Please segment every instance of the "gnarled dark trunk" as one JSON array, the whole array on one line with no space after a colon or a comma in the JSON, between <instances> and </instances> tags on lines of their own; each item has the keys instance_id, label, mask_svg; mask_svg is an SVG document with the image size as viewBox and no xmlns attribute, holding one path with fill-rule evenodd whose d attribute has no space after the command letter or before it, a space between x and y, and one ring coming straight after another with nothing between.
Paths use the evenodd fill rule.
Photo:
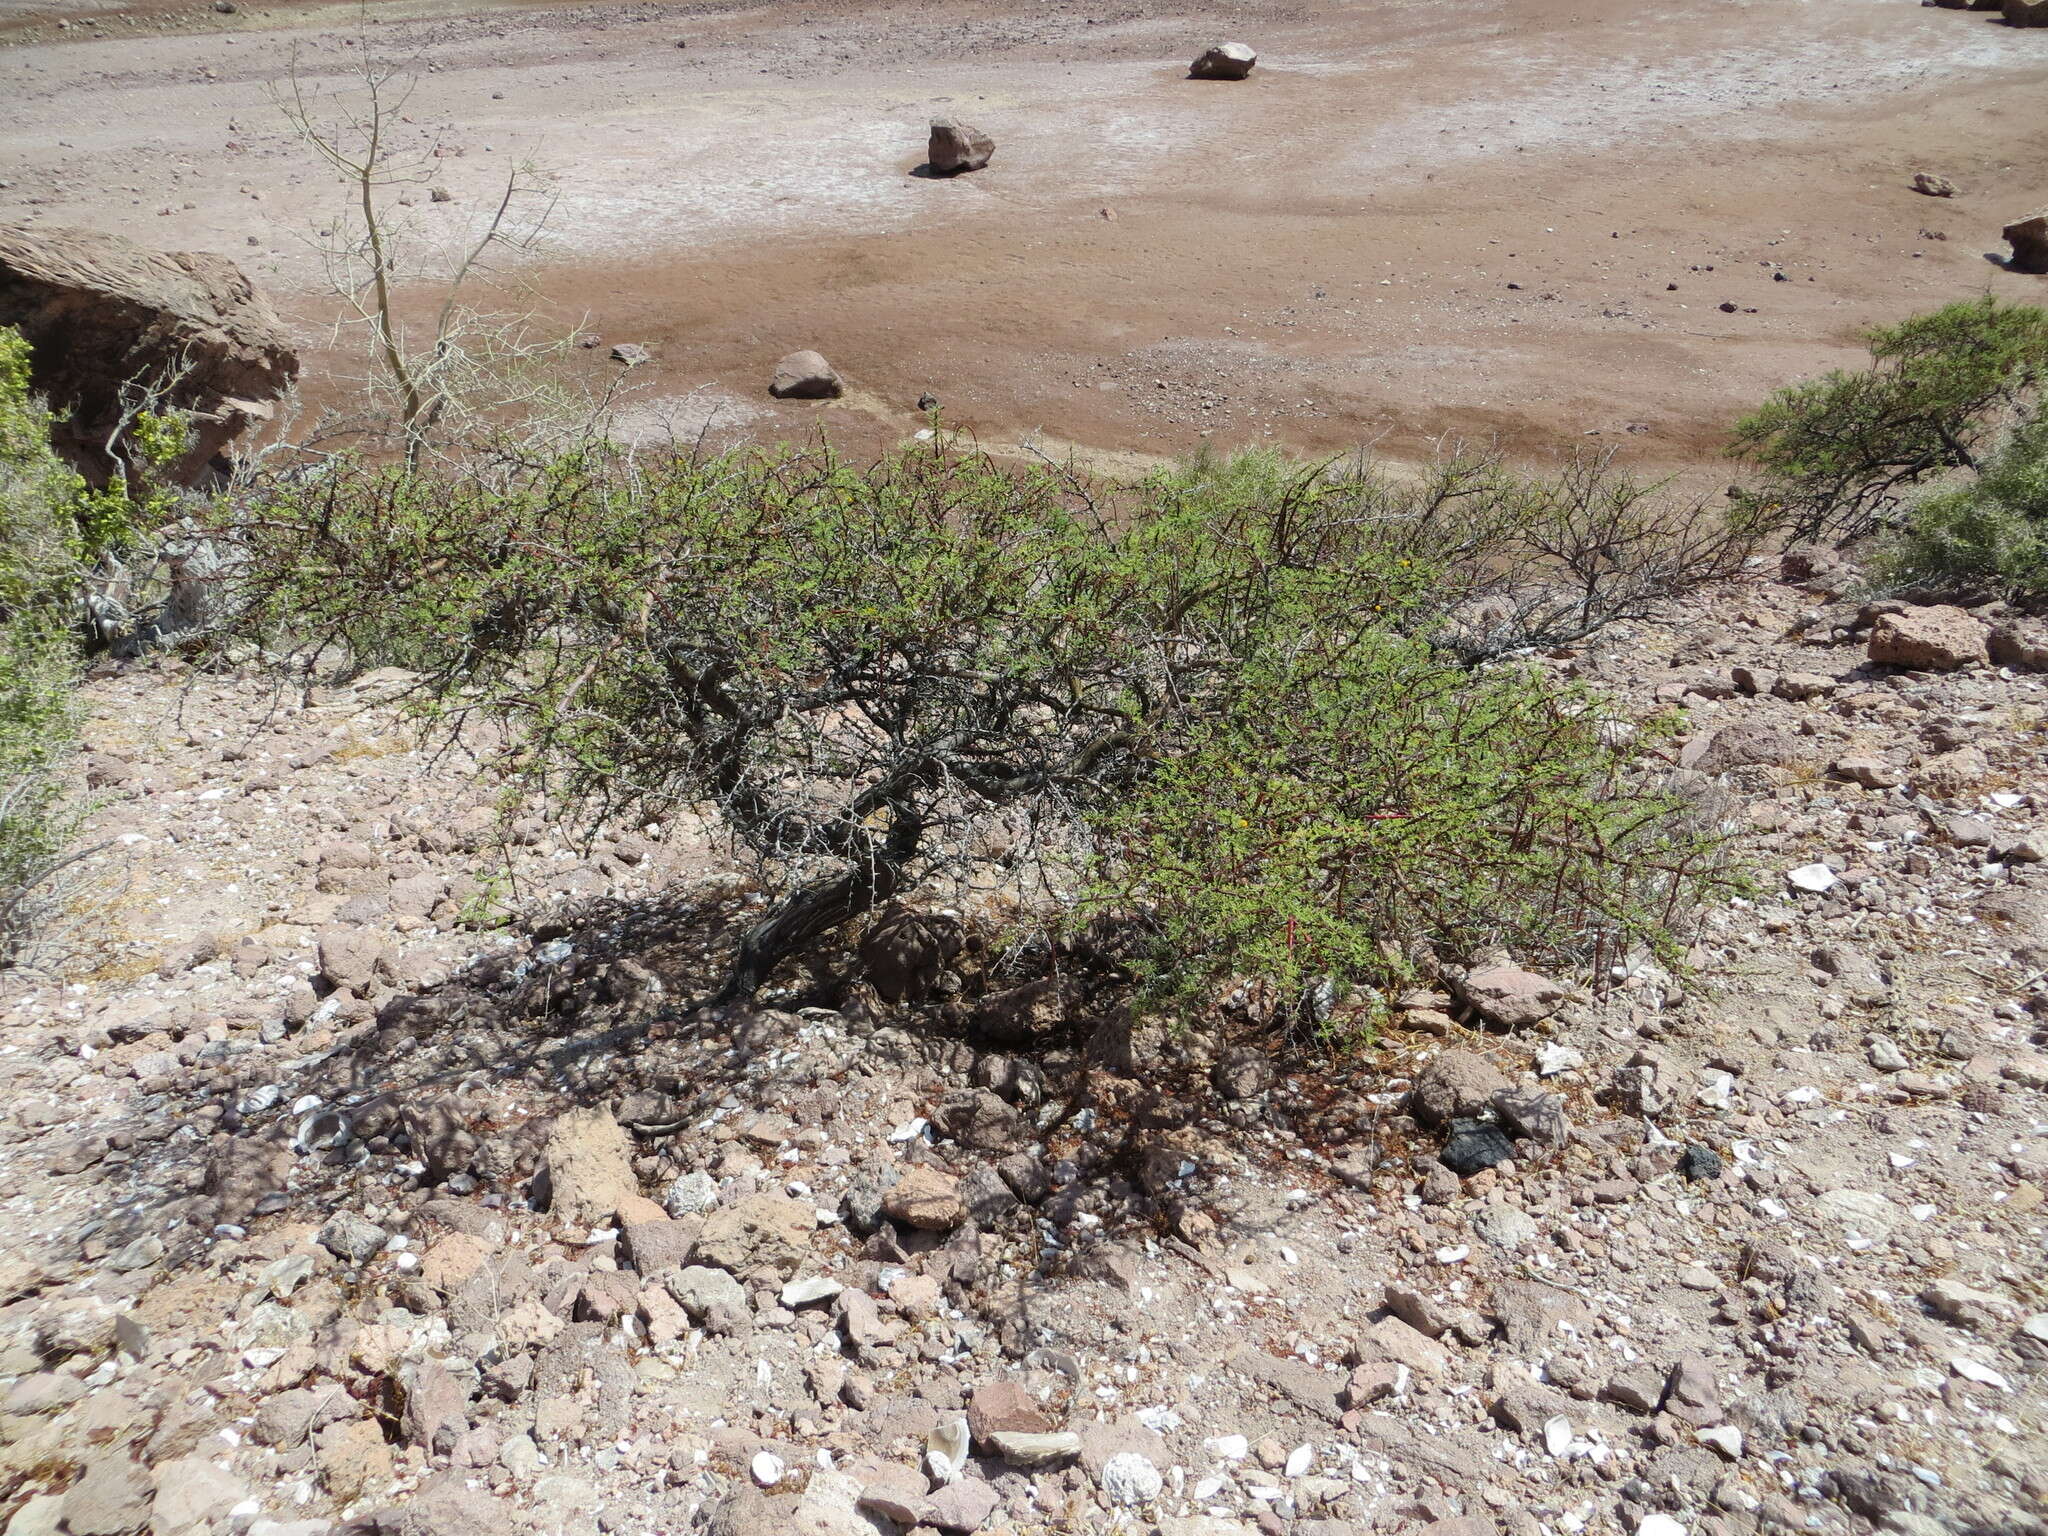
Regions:
<instances>
[{"instance_id":1,"label":"gnarled dark trunk","mask_svg":"<svg viewBox=\"0 0 2048 1536\"><path fill-rule=\"evenodd\" d=\"M744 935L723 986L712 1000L715 1005L748 1001L768 978L776 965L892 897L899 889L906 868L923 839L924 818L899 808L885 837L879 840L863 835L863 855L841 872L809 882L786 896Z\"/></svg>"}]
</instances>

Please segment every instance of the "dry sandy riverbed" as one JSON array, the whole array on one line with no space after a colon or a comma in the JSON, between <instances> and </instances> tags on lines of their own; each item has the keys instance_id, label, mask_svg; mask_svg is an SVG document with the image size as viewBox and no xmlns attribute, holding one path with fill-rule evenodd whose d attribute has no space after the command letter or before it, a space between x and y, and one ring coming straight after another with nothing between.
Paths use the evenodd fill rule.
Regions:
<instances>
[{"instance_id":1,"label":"dry sandy riverbed","mask_svg":"<svg viewBox=\"0 0 2048 1536\"><path fill-rule=\"evenodd\" d=\"M1664 465L1710 456L1731 416L1785 378L1851 359L1858 328L1979 291L2048 299L2048 283L1994 266L1999 225L2048 201L2048 33L1901 0L1722 1L1486 0L1469 5L1252 3L1199 12L1144 0L920 6L835 1L605 6L406 4L93 7L0 2L1 219L114 228L156 245L229 251L272 287L316 349L334 312L310 238L339 209L339 190L286 128L273 98L294 69L314 89L343 89L361 56L412 60L421 75L403 132L443 148L435 170L455 199L406 210L426 239L450 240L481 216L509 163L545 167L559 196L539 249L505 299L655 353L636 377L644 412L774 436L825 422L844 438L915 428L924 389L984 436L1138 457L1261 440L1332 451L1375 440L1406 453L1443 434L1500 435L1531 453L1590 438ZM996 135L992 168L953 182L917 177L926 119L956 113ZM836 406L777 406L763 388L776 357L800 345L823 349L853 386ZM1221 35L1252 42L1262 64L1242 85L1186 81L1185 60ZM1952 202L1909 190L1922 168L1961 185ZM611 367L598 347L571 363L599 375Z\"/></svg>"}]
</instances>

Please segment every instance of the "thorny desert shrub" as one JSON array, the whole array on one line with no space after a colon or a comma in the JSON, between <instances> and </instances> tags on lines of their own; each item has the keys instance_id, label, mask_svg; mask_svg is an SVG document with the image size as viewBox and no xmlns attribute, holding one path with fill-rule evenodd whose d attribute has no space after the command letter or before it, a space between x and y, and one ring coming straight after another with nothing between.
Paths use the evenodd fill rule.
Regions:
<instances>
[{"instance_id":1,"label":"thorny desert shrub","mask_svg":"<svg viewBox=\"0 0 2048 1536\"><path fill-rule=\"evenodd\" d=\"M1469 673L1412 640L1372 631L1329 637L1253 671L1233 704L1201 722L1127 801L1101 816L1112 849L1103 896L1119 910L1142 912L1151 942L1138 961L1160 991L1214 993L1233 977L1255 980L1270 1012L1317 1024L1342 1011L1353 1028L1371 1026L1384 996L1415 980L1418 957L1471 957L1500 944L1531 963L1578 964L1640 945L1668 950L1675 925L1701 890L1729 882L1720 834L1689 816L1689 801L1641 770L1641 745L1589 695L1516 665Z\"/></svg>"},{"instance_id":2,"label":"thorny desert shrub","mask_svg":"<svg viewBox=\"0 0 2048 1536\"><path fill-rule=\"evenodd\" d=\"M1980 475L1969 485L1926 498L1911 508L1898 532L1881 549L1877 570L1887 584L1968 600L2002 597L2034 606L2048 599L2048 410L2018 430L1984 461Z\"/></svg>"},{"instance_id":3,"label":"thorny desert shrub","mask_svg":"<svg viewBox=\"0 0 2048 1536\"><path fill-rule=\"evenodd\" d=\"M532 775L555 812L665 817L680 805L709 806L777 897L739 946L725 995L751 994L779 962L894 894L962 878L979 825L1020 812L1046 847L1098 860L1098 884L1154 908L1203 973L1277 964L1270 918L1338 910L1315 928L1318 971L1373 985L1394 971L1355 952L1366 926L1397 947L1536 931L1544 904L1578 935L1638 936L1680 910L1696 886L1685 851L1657 838L1661 802L1626 787L1627 753L1599 748L1595 716L1530 677L1463 670L1441 645L1463 603L1504 586L1574 580L1556 568L1501 575L1504 556L1564 499L1598 505L1615 487L1599 466L1549 486L1517 480L1492 458L1449 460L1415 482L1291 467L1269 458L1200 463L1116 493L1049 469L1014 469L942 440L857 469L827 451L638 457L603 445L536 464L477 465L470 473L341 466L312 481L277 485L236 527L246 624L269 641L418 669L421 701L449 728L483 717L512 727L506 765ZM1317 817L1350 824L1384 803L1424 816L1407 836L1338 843L1356 875L1385 885L1373 908L1314 857ZM1242 868L1205 851L1201 807L1230 807L1288 850ZM1641 587L1609 606L1599 573L1547 619L1577 633L1647 600ZM1658 909L1636 899L1649 856L1671 865ZM1603 874L1630 894L1588 900ZM1433 906L1392 894L1439 885Z\"/></svg>"},{"instance_id":4,"label":"thorny desert shrub","mask_svg":"<svg viewBox=\"0 0 2048 1536\"><path fill-rule=\"evenodd\" d=\"M1738 496L1739 508L1757 527L1806 540L1825 534L1851 539L1898 523L1910 507L1913 488L1954 471L1975 472L1983 455L2048 380L2048 310L1988 297L1954 304L1866 334L1872 366L1855 372L1838 371L1779 391L1736 426L1729 452L1758 466L1762 481Z\"/></svg>"}]
</instances>

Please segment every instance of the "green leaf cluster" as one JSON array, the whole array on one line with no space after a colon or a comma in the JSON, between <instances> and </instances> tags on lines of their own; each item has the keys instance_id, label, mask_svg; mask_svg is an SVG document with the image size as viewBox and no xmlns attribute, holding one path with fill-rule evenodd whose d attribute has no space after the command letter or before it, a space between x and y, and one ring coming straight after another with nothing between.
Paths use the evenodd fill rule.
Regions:
<instances>
[{"instance_id":1,"label":"green leaf cluster","mask_svg":"<svg viewBox=\"0 0 2048 1536\"><path fill-rule=\"evenodd\" d=\"M1910 510L1902 526L1880 552L1879 572L1889 585L1924 589L1971 600L1999 597L2031 604L2048 598L2048 414L2041 414L2015 432L1988 459L1972 484L1923 499Z\"/></svg>"}]
</instances>

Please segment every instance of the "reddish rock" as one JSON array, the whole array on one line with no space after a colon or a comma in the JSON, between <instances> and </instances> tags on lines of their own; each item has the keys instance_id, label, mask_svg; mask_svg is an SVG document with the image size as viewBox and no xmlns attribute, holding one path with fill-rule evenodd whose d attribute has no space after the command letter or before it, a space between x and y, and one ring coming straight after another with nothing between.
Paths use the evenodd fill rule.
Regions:
<instances>
[{"instance_id":1,"label":"reddish rock","mask_svg":"<svg viewBox=\"0 0 2048 1536\"><path fill-rule=\"evenodd\" d=\"M1528 1027L1548 1017L1570 996L1566 988L1545 977L1510 964L1478 967L1453 983L1462 1000L1489 1020L1508 1028Z\"/></svg>"},{"instance_id":2,"label":"reddish rock","mask_svg":"<svg viewBox=\"0 0 2048 1536\"><path fill-rule=\"evenodd\" d=\"M1046 1433L1058 1427L1034 1397L1021 1385L1007 1380L983 1383L975 1389L967 1414L970 1432L977 1443L988 1444L994 1435L1001 1432Z\"/></svg>"},{"instance_id":3,"label":"reddish rock","mask_svg":"<svg viewBox=\"0 0 2048 1536\"><path fill-rule=\"evenodd\" d=\"M965 1217L965 1209L957 1179L929 1166L915 1164L883 1196L883 1212L891 1218L910 1226L929 1231L946 1231L958 1226Z\"/></svg>"},{"instance_id":4,"label":"reddish rock","mask_svg":"<svg viewBox=\"0 0 2048 1536\"><path fill-rule=\"evenodd\" d=\"M1988 627L1959 608L1943 605L1883 614L1872 628L1867 644L1867 656L1874 663L1916 670L1948 671L1988 660Z\"/></svg>"},{"instance_id":5,"label":"reddish rock","mask_svg":"<svg viewBox=\"0 0 2048 1536\"><path fill-rule=\"evenodd\" d=\"M18 328L32 349L30 386L54 407L53 443L96 479L104 480L112 467L105 444L126 411L129 393L139 382L163 383L166 406L185 413L193 442L171 472L182 483L193 483L222 449L250 425L271 418L274 401L289 391L300 370L288 333L270 305L233 261L210 253L152 251L119 236L79 229L17 226L0 230L0 324Z\"/></svg>"}]
</instances>

